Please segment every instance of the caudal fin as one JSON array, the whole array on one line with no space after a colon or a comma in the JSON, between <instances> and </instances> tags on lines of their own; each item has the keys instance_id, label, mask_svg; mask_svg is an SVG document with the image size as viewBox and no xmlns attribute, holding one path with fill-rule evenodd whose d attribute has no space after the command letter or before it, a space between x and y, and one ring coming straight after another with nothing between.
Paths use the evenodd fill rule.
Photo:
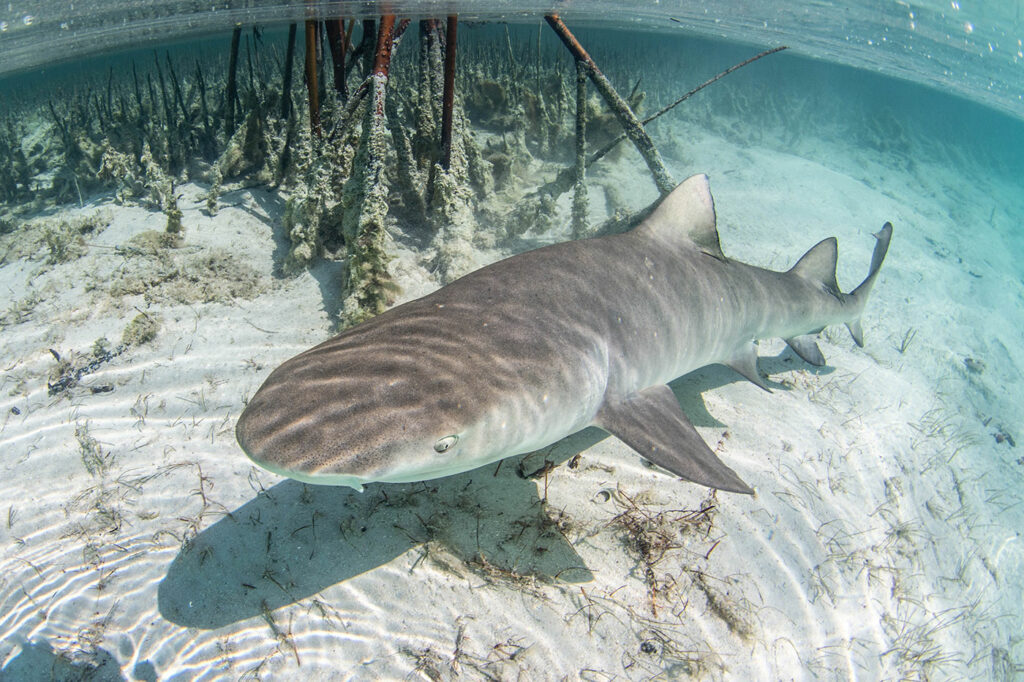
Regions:
<instances>
[{"instance_id":1,"label":"caudal fin","mask_svg":"<svg viewBox=\"0 0 1024 682\"><path fill-rule=\"evenodd\" d=\"M890 222L886 222L880 231L874 234L877 241L873 252L871 264L868 275L862 283L850 293L849 297L853 299L856 312L856 317L846 323L849 330L857 346L863 346L863 332L860 320L860 315L863 310L867 298L886 255L890 242L893 228Z\"/></svg>"}]
</instances>

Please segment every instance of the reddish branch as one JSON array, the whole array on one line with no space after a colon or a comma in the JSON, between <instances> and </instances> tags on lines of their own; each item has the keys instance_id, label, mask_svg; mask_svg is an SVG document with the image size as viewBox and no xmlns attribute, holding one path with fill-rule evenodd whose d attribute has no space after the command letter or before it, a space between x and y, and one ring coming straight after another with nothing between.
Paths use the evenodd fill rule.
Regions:
<instances>
[{"instance_id":1,"label":"reddish branch","mask_svg":"<svg viewBox=\"0 0 1024 682\"><path fill-rule=\"evenodd\" d=\"M395 15L385 15L381 17L379 26L373 66L371 71L370 80L374 81L374 111L376 115L384 117L384 91L388 78L393 48L411 21L405 18L395 26Z\"/></svg>"},{"instance_id":2,"label":"reddish branch","mask_svg":"<svg viewBox=\"0 0 1024 682\"><path fill-rule=\"evenodd\" d=\"M377 42L374 61L372 69L372 74L387 77L389 72L394 34L395 24L395 15L385 15L381 17L377 38Z\"/></svg>"}]
</instances>

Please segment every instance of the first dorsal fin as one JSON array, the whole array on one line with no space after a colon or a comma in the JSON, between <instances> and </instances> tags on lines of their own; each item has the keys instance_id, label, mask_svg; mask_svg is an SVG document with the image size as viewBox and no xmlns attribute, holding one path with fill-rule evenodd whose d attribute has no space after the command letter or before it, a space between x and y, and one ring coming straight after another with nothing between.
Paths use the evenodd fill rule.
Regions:
<instances>
[{"instance_id":1,"label":"first dorsal fin","mask_svg":"<svg viewBox=\"0 0 1024 682\"><path fill-rule=\"evenodd\" d=\"M839 295L839 289L836 277L837 251L837 243L834 236L821 241L805 253L795 265L789 270L789 274L794 274L821 285L826 290L835 295Z\"/></svg>"},{"instance_id":2,"label":"first dorsal fin","mask_svg":"<svg viewBox=\"0 0 1024 682\"><path fill-rule=\"evenodd\" d=\"M726 260L720 245L716 224L716 218L713 199L710 190L708 177L702 174L692 176L679 185L661 201L648 217L637 229L646 231L669 243L687 241L696 245L705 253L721 260Z\"/></svg>"}]
</instances>

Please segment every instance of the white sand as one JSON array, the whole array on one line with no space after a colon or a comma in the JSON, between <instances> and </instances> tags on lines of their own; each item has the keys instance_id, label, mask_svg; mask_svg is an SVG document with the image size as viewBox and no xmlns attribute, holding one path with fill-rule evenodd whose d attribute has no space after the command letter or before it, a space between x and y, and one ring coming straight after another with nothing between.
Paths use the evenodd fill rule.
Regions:
<instances>
[{"instance_id":1,"label":"white sand","mask_svg":"<svg viewBox=\"0 0 1024 682\"><path fill-rule=\"evenodd\" d=\"M857 349L844 329L826 330L820 343L829 367L814 372L775 340L761 344L762 368L787 389L768 395L724 368L709 368L677 383L677 392L705 439L757 492L757 496L717 495L650 468L622 443L589 430L525 461L527 473L542 467L545 456L560 466L531 481L516 476L516 461L425 484L370 486L365 493L304 486L252 468L234 440L233 426L243 404L275 365L328 336L341 270L328 263L292 280L270 275L281 252L280 200L258 189L229 193L215 219L201 214L201 187L184 186L185 245L176 258L223 249L261 274L259 297L230 303L148 304L139 295L111 299L106 286L141 262L113 252L134 233L164 227L164 215L101 200L70 215L109 209L114 222L89 240L85 257L52 267L39 258L0 267L0 287L15 302L39 295L27 318L0 331L4 367L0 414L0 541L0 666L29 678L53 663L47 647L87 666L137 679L450 679L638 679L698 676L713 679L878 678L1011 678L1024 662L1022 460L1023 451L993 439L999 426L1020 438L1024 319L1022 193L973 169L918 165L915 175L897 169L893 160L822 143L816 162L680 129L688 162L670 162L678 179L691 168L711 174L725 254L746 262L784 269L819 239L835 234L840 241L840 284L848 290L866 273L875 230L891 219L896 236L865 316L866 348ZM162 319L157 338L106 363L63 396L46 395L52 354L86 353L100 335L115 344L138 308ZM643 165L630 154L595 178L591 206L603 204L597 182L607 176L626 186L638 206L655 195ZM392 266L408 298L437 286L411 250ZM90 475L81 452L108 460Z\"/></svg>"}]
</instances>

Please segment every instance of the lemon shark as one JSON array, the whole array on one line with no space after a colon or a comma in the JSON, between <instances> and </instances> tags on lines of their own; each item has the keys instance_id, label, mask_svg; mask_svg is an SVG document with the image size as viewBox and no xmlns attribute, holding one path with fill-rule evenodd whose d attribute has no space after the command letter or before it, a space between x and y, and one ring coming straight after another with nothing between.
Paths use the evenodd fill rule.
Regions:
<instances>
[{"instance_id":1,"label":"lemon shark","mask_svg":"<svg viewBox=\"0 0 1024 682\"><path fill-rule=\"evenodd\" d=\"M308 483L346 485L359 490L369 482L411 482L451 475L546 446L593 424L622 440L647 460L688 481L726 491L750 494L754 491L707 446L680 407L667 382L706 365L722 362L767 391L756 365L756 340L781 336L802 359L816 366L825 362L813 336L829 324L846 323L857 345L862 345L861 314L890 242L892 227L888 222L879 232L867 278L851 293L841 293L836 280L836 238L823 239L786 272L766 270L727 258L721 250L708 178L697 174L668 194L642 223L628 232L551 245L511 257L473 272L424 297L394 307L289 360L273 371L248 402L236 425L237 441L255 463L276 473Z\"/></svg>"}]
</instances>

